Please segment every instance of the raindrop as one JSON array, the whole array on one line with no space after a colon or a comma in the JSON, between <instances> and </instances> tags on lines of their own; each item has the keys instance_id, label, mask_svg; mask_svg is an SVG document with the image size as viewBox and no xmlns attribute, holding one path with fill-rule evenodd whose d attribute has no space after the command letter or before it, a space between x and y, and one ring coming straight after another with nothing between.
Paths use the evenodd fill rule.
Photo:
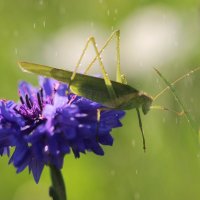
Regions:
<instances>
[{"instance_id":1,"label":"raindrop","mask_svg":"<svg viewBox=\"0 0 200 200\"><path fill-rule=\"evenodd\" d=\"M141 61L139 61L139 66L142 67L144 66L144 63Z\"/></svg>"},{"instance_id":2,"label":"raindrop","mask_svg":"<svg viewBox=\"0 0 200 200\"><path fill-rule=\"evenodd\" d=\"M46 26L46 21L44 19L43 24L44 29Z\"/></svg>"},{"instance_id":3,"label":"raindrop","mask_svg":"<svg viewBox=\"0 0 200 200\"><path fill-rule=\"evenodd\" d=\"M132 147L135 147L136 145L136 143L134 139L133 139L131 143Z\"/></svg>"},{"instance_id":4,"label":"raindrop","mask_svg":"<svg viewBox=\"0 0 200 200\"><path fill-rule=\"evenodd\" d=\"M140 198L140 195L137 191L134 195L134 199L137 200L141 199Z\"/></svg>"},{"instance_id":5,"label":"raindrop","mask_svg":"<svg viewBox=\"0 0 200 200\"><path fill-rule=\"evenodd\" d=\"M34 23L33 26L34 30L36 27L36 23Z\"/></svg>"},{"instance_id":6,"label":"raindrop","mask_svg":"<svg viewBox=\"0 0 200 200\"><path fill-rule=\"evenodd\" d=\"M42 6L44 2L42 1L44 0L40 0L39 2L39 6L40 4Z\"/></svg>"},{"instance_id":7,"label":"raindrop","mask_svg":"<svg viewBox=\"0 0 200 200\"><path fill-rule=\"evenodd\" d=\"M18 49L16 47L15 49L15 53L17 56L18 52Z\"/></svg>"},{"instance_id":8,"label":"raindrop","mask_svg":"<svg viewBox=\"0 0 200 200\"><path fill-rule=\"evenodd\" d=\"M137 175L138 175L138 171L137 168L135 172L136 174Z\"/></svg>"},{"instance_id":9,"label":"raindrop","mask_svg":"<svg viewBox=\"0 0 200 200\"><path fill-rule=\"evenodd\" d=\"M110 172L111 176L115 176L116 173L115 170L111 170Z\"/></svg>"},{"instance_id":10,"label":"raindrop","mask_svg":"<svg viewBox=\"0 0 200 200\"><path fill-rule=\"evenodd\" d=\"M61 7L60 10L60 14L63 15L66 13L66 9L63 7Z\"/></svg>"},{"instance_id":11,"label":"raindrop","mask_svg":"<svg viewBox=\"0 0 200 200\"><path fill-rule=\"evenodd\" d=\"M18 37L19 35L19 34L18 30L14 30L13 35L15 36L13 37Z\"/></svg>"},{"instance_id":12,"label":"raindrop","mask_svg":"<svg viewBox=\"0 0 200 200\"><path fill-rule=\"evenodd\" d=\"M103 0L99 0L99 3L102 4L103 2Z\"/></svg>"},{"instance_id":13,"label":"raindrop","mask_svg":"<svg viewBox=\"0 0 200 200\"><path fill-rule=\"evenodd\" d=\"M163 122L164 124L166 122L166 118L164 116L162 120Z\"/></svg>"},{"instance_id":14,"label":"raindrop","mask_svg":"<svg viewBox=\"0 0 200 200\"><path fill-rule=\"evenodd\" d=\"M178 47L179 43L178 41L174 41L174 46L177 47Z\"/></svg>"},{"instance_id":15,"label":"raindrop","mask_svg":"<svg viewBox=\"0 0 200 200\"><path fill-rule=\"evenodd\" d=\"M90 25L93 29L94 26L94 22L91 22Z\"/></svg>"},{"instance_id":16,"label":"raindrop","mask_svg":"<svg viewBox=\"0 0 200 200\"><path fill-rule=\"evenodd\" d=\"M115 9L114 12L116 14L118 14L118 9Z\"/></svg>"},{"instance_id":17,"label":"raindrop","mask_svg":"<svg viewBox=\"0 0 200 200\"><path fill-rule=\"evenodd\" d=\"M107 15L110 16L110 10L108 8L107 13Z\"/></svg>"},{"instance_id":18,"label":"raindrop","mask_svg":"<svg viewBox=\"0 0 200 200\"><path fill-rule=\"evenodd\" d=\"M198 160L200 157L200 153L198 153L197 156Z\"/></svg>"}]
</instances>

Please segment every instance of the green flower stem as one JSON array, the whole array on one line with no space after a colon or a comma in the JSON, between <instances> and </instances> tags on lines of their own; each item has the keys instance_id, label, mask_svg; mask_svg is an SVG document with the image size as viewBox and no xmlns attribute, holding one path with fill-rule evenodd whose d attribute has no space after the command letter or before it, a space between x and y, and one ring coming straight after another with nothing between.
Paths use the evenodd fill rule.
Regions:
<instances>
[{"instance_id":1,"label":"green flower stem","mask_svg":"<svg viewBox=\"0 0 200 200\"><path fill-rule=\"evenodd\" d=\"M49 194L53 199L54 200L67 200L65 185L61 171L54 166L50 166L50 171L52 183L52 187L51 185L49 189Z\"/></svg>"}]
</instances>

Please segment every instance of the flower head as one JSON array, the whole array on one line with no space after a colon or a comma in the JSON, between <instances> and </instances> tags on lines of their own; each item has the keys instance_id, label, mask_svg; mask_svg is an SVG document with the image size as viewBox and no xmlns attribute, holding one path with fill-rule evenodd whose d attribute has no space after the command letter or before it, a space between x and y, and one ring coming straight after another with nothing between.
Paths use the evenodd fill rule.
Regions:
<instances>
[{"instance_id":1,"label":"flower head","mask_svg":"<svg viewBox=\"0 0 200 200\"><path fill-rule=\"evenodd\" d=\"M86 153L86 151L91 151L98 155L103 155L104 153L101 145L113 145L113 139L110 133L113 128L121 126L120 119L125 115L124 111L110 110L102 110L100 114L100 120L97 119L97 115L98 109L102 108L101 104L94 102L82 97L72 94L67 94L67 85L51 79L41 78L40 83L41 89L36 88L25 82L21 82L19 86L19 92L20 102L16 103L12 101L0 100L0 154L9 153L9 147L15 147L14 153L12 155L9 162L14 164L17 169L17 172L22 172L27 166L33 174L35 181L38 182L42 171L45 165L53 165L59 169L62 169L64 156L72 151L76 158L80 157L80 153Z\"/></svg>"}]
</instances>

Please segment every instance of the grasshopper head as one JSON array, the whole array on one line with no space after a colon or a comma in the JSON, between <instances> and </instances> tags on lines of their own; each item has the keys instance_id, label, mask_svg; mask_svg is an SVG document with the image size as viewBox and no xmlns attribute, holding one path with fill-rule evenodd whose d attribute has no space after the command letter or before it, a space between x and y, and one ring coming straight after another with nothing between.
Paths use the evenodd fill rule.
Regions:
<instances>
[{"instance_id":1,"label":"grasshopper head","mask_svg":"<svg viewBox=\"0 0 200 200\"><path fill-rule=\"evenodd\" d=\"M150 109L151 105L153 101L152 97L144 93L141 94L142 102L142 110L144 114L147 114Z\"/></svg>"}]
</instances>

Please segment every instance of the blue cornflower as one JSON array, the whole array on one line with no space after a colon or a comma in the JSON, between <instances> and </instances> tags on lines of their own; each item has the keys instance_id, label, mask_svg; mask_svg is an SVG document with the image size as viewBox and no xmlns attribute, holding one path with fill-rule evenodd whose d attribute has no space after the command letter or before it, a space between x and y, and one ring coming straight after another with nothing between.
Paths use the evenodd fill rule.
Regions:
<instances>
[{"instance_id":1,"label":"blue cornflower","mask_svg":"<svg viewBox=\"0 0 200 200\"><path fill-rule=\"evenodd\" d=\"M11 101L0 100L0 154L9 153L9 147L15 147L14 151L9 162L14 164L17 169L17 172L22 172L27 166L33 174L35 181L38 182L42 171L45 165L53 165L58 169L62 169L64 156L72 150L76 158L80 157L80 153L86 153L86 151L91 151L98 155L103 155L104 153L101 145L113 145L113 139L110 133L113 127L114 128L122 126L120 119L125 115L124 111L110 110L105 110L101 111L100 120L98 123L97 118L97 109L102 108L101 104L89 100L74 94L67 94L67 85L51 79L41 78L40 83L41 89L36 88L25 82L20 82L19 89L20 102L16 103Z\"/></svg>"},{"instance_id":2,"label":"blue cornflower","mask_svg":"<svg viewBox=\"0 0 200 200\"><path fill-rule=\"evenodd\" d=\"M23 118L19 116L13 111L13 106L14 108L15 104L13 101L0 100L0 155L7 154L9 155L9 147L14 146L15 144L15 138L16 138L18 133L21 131L21 127L25 126Z\"/></svg>"}]
</instances>

